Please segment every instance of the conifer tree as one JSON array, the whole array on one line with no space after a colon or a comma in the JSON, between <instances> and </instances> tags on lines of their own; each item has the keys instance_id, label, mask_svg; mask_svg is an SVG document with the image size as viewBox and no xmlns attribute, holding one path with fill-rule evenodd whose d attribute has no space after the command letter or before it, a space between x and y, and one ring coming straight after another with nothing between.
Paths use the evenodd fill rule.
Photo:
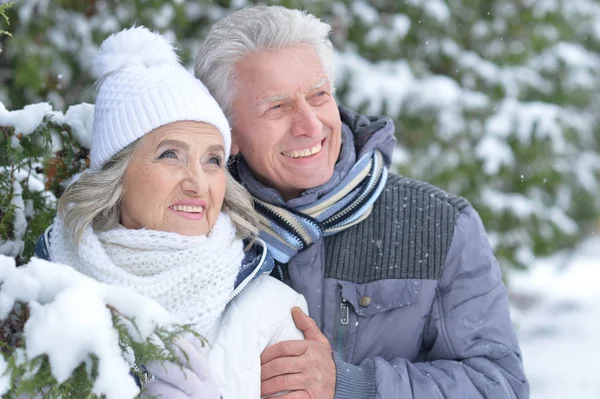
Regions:
<instances>
[{"instance_id":1,"label":"conifer tree","mask_svg":"<svg viewBox=\"0 0 600 399\"><path fill-rule=\"evenodd\" d=\"M337 96L340 103L367 113L388 115L395 120L399 145L395 155L395 172L426 181L467 198L480 213L502 266L527 266L533 255L543 255L573 245L592 230L592 223L600 215L600 201L597 196L600 170L598 119L600 99L594 91L599 83L600 4L592 0L553 1L515 0L408 0L399 2L351 0L328 2L285 0L266 2L305 9L331 23L333 41L338 51ZM24 0L10 10L12 37L0 37L0 102L13 111L41 101L49 101L58 112L80 102L93 102L93 80L90 74L90 64L100 42L110 34L136 23L159 29L177 41L183 61L191 67L196 49L213 22L234 10L251 4L244 0L193 0L114 3L103 0L88 2L62 0L52 7L32 0ZM76 160L85 149L74 142L57 155L47 148L40 159L42 175L56 164L69 170L58 181L82 168ZM4 205L14 189L5 178L0 194ZM5 128L3 147L17 133ZM41 135L64 134L61 128L49 126L55 133L35 133ZM47 220L40 219L39 228L31 229L33 237ZM4 158L0 164L4 168L15 162ZM0 207L9 216L11 208Z\"/></svg>"}]
</instances>

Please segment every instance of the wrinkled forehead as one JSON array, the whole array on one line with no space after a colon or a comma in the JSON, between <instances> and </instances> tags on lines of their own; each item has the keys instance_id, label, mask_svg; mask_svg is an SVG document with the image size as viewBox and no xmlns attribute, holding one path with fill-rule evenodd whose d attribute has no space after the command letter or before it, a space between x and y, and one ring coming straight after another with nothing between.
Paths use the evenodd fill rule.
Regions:
<instances>
[{"instance_id":1,"label":"wrinkled forehead","mask_svg":"<svg viewBox=\"0 0 600 399\"><path fill-rule=\"evenodd\" d=\"M327 75L316 50L310 46L301 45L277 50L265 50L249 54L236 64L236 86L238 93L250 92L251 96L260 101L266 96L289 95L296 92L304 92L323 87L329 83Z\"/></svg>"},{"instance_id":2,"label":"wrinkled forehead","mask_svg":"<svg viewBox=\"0 0 600 399\"><path fill-rule=\"evenodd\" d=\"M192 148L197 145L201 144L206 145L217 145L223 148L223 137L219 130L213 125L205 122L195 121L189 121L179 121L160 126L144 136L142 140L152 147L156 147L165 143L180 143L179 147Z\"/></svg>"}]
</instances>

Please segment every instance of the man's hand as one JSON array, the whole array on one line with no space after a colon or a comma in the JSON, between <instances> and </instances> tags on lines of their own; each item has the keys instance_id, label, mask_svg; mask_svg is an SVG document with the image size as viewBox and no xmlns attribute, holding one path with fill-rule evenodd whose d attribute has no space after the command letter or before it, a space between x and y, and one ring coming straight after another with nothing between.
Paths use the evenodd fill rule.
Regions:
<instances>
[{"instance_id":1,"label":"man's hand","mask_svg":"<svg viewBox=\"0 0 600 399\"><path fill-rule=\"evenodd\" d=\"M336 370L332 355L332 351L329 341L320 331L313 319L308 316L298 307L293 307L292 316L296 325L304 334L306 341L282 341L264 350L261 356L261 396L272 395L284 391L292 391L279 398L286 399L333 399L335 394Z\"/></svg>"}]
</instances>

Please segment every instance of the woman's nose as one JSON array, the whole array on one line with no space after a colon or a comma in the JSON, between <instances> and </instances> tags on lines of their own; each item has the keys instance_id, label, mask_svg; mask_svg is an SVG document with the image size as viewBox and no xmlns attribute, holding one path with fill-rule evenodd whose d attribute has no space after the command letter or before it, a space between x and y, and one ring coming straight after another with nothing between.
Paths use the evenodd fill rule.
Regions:
<instances>
[{"instance_id":1,"label":"woman's nose","mask_svg":"<svg viewBox=\"0 0 600 399\"><path fill-rule=\"evenodd\" d=\"M187 193L198 196L204 194L208 191L209 186L207 177L202 168L203 167L197 166L199 167L188 168L186 175L182 180L181 185L182 190Z\"/></svg>"}]
</instances>

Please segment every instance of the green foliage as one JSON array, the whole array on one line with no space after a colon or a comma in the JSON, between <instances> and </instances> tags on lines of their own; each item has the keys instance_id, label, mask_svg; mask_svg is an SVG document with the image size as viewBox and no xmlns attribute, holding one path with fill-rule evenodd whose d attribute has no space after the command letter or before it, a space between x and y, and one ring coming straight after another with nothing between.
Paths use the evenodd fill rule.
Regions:
<instances>
[{"instance_id":1,"label":"green foliage","mask_svg":"<svg viewBox=\"0 0 600 399\"><path fill-rule=\"evenodd\" d=\"M73 136L71 126L54 122L50 113L31 134L25 135L16 131L14 127L0 127L0 145L4 149L0 155L0 239L23 242L23 250L12 254L19 264L26 263L33 254L35 242L51 223L55 214L56 200L64 190L64 182L87 166L87 150L82 147ZM19 217L26 222L25 226L17 227ZM19 194L14 192L15 184L23 191ZM52 148L63 147L57 151Z\"/></svg>"},{"instance_id":2,"label":"green foliage","mask_svg":"<svg viewBox=\"0 0 600 399\"><path fill-rule=\"evenodd\" d=\"M404 154L394 165L395 171L436 185L467 198L480 213L502 266L526 267L532 256L540 256L574 245L593 230L594 221L600 217L600 155L600 102L596 89L600 84L600 36L596 28L600 22L600 4L593 0L559 2L503 0L439 0L383 1L342 0L330 3L308 0L271 0L264 3L305 9L333 25L332 40L338 51L337 96L340 103L367 113L388 115L395 120L400 151ZM155 28L176 40L181 58L191 68L196 50L212 23L235 9L253 4L244 0L186 0L171 2L164 0L138 0L127 2L61 0L50 7L33 0L23 0L9 11L13 37L0 38L4 56L0 58L0 100L7 108L19 109L36 102L48 101L59 111L79 102L94 102L91 62L100 42L110 34L136 23ZM43 175L56 164L60 168L44 182L52 196L60 195L62 182L80 169L81 145L72 142L63 147L67 153L52 154L48 148L32 164L41 163ZM25 235L24 259L31 254L32 241L51 217L53 205L33 198L23 183L24 197L35 200L37 217L29 220L32 226ZM9 199L13 190L8 178L0 177L0 234L10 238L16 210ZM11 166L14 159L25 155L25 149L8 160L0 153L0 167ZM494 166L494 157L504 154L504 161ZM32 153L41 151L36 141ZM7 146L0 134L0 145Z\"/></svg>"},{"instance_id":3,"label":"green foliage","mask_svg":"<svg viewBox=\"0 0 600 399\"><path fill-rule=\"evenodd\" d=\"M593 223L600 217L600 203L597 193L600 188L600 158L599 105L596 87L600 84L597 55L600 39L595 27L600 20L600 4L594 1L578 0L571 2L531 2L488 0L409 1L392 3L383 1L363 2L349 0L338 6L336 14L345 16L342 28L334 34L348 39L338 46L342 52L339 96L347 105L369 113L382 113L394 118L398 141L403 154L395 167L399 173L420 179L466 197L481 214L497 255L504 266L526 267L532 256L542 256L573 245L593 231ZM364 69L356 69L346 54L361 56ZM390 72L390 66L398 67L405 80ZM505 156L498 166L493 163L501 155Z\"/></svg>"},{"instance_id":4,"label":"green foliage","mask_svg":"<svg viewBox=\"0 0 600 399\"><path fill-rule=\"evenodd\" d=\"M10 23L8 16L6 14L6 12L13 6L14 2L10 2L8 3L0 4L0 17L2 17L8 26ZM0 29L0 35L3 35L12 36L10 32Z\"/></svg>"},{"instance_id":5,"label":"green foliage","mask_svg":"<svg viewBox=\"0 0 600 399\"><path fill-rule=\"evenodd\" d=\"M93 384L98 375L98 360L96 356L90 355L86 362L80 364L73 372L70 378L61 384L56 381L51 372L51 366L47 355L42 355L35 358L22 361L24 346L17 349L15 345L0 340L0 348L5 357L7 364L5 375L10 375L12 388L2 397L8 399L15 399L21 397L40 397L46 399L73 398L100 399L102 398L92 393ZM148 375L136 365L148 364L152 361L171 362L183 368L188 365L188 360L182 361L176 353L176 340L184 335L193 336L205 345L205 340L188 325L181 326L159 327L154 331L154 335L143 341L139 341L131 336L131 329L137 332L136 336L141 336L134 320L125 317L115 309L110 307L113 319L113 325L118 334L123 357L127 359L129 354L133 354L133 364L131 372L142 382L148 381ZM14 333L19 335L23 331Z\"/></svg>"}]
</instances>

